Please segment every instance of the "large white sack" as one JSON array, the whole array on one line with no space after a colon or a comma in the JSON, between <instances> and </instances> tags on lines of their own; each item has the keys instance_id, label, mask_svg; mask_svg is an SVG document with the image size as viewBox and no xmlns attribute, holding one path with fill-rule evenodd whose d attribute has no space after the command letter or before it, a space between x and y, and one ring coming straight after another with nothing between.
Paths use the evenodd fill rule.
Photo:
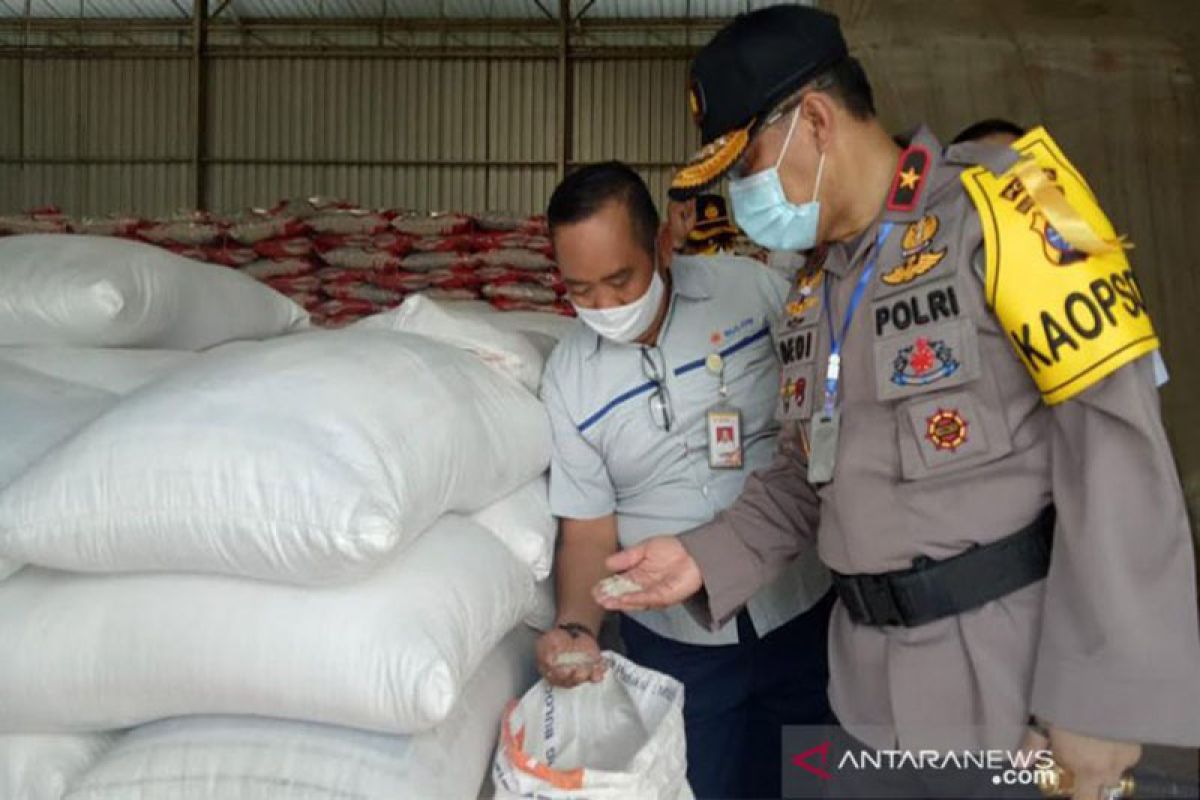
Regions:
<instances>
[{"instance_id":1,"label":"large white sack","mask_svg":"<svg viewBox=\"0 0 1200 800\"><path fill-rule=\"evenodd\" d=\"M116 403L117 394L47 376L15 364L0 362L0 479L0 487L8 485L59 443Z\"/></svg>"},{"instance_id":2,"label":"large white sack","mask_svg":"<svg viewBox=\"0 0 1200 800\"><path fill-rule=\"evenodd\" d=\"M433 728L449 714L465 683L499 641L525 617L533 602L534 583L530 572L494 536L466 518L447 515L401 555L361 582L337 587L308 588L216 576L190 575L78 575L28 567L0 585L0 731L53 733L123 728L157 719L196 714L246 714L312 721L391 733L409 733Z\"/></svg>"},{"instance_id":3,"label":"large white sack","mask_svg":"<svg viewBox=\"0 0 1200 800\"><path fill-rule=\"evenodd\" d=\"M43 375L16 364L0 361L0 488L8 485L59 443L114 404L117 398L116 394ZM0 581L12 574L22 565L21 560L0 558Z\"/></svg>"},{"instance_id":4,"label":"large white sack","mask_svg":"<svg viewBox=\"0 0 1200 800\"><path fill-rule=\"evenodd\" d=\"M363 574L394 549L408 543L446 511L474 512L526 483L548 468L551 440L544 408L530 392L465 352L427 338L372 330L308 332L258 343L238 343L211 350L159 382L131 395L0 493L0 557L74 571L202 571L305 583L327 583Z\"/></svg>"},{"instance_id":5,"label":"large white sack","mask_svg":"<svg viewBox=\"0 0 1200 800\"><path fill-rule=\"evenodd\" d=\"M453 303L440 303L418 294L410 297L401 305L395 309L368 317L357 323L355 327L406 332L430 337L473 353L491 366L521 382L525 387L534 392L538 390L544 362L542 356L530 341L522 334L502 329L492 324L489 317L457 309Z\"/></svg>"},{"instance_id":6,"label":"large white sack","mask_svg":"<svg viewBox=\"0 0 1200 800\"><path fill-rule=\"evenodd\" d=\"M68 735L0 735L0 798L7 800L62 800L69 788L111 745L115 735L97 733Z\"/></svg>"},{"instance_id":7,"label":"large white sack","mask_svg":"<svg viewBox=\"0 0 1200 800\"><path fill-rule=\"evenodd\" d=\"M640 666L613 652L603 653L607 668L602 682L565 689L554 687L542 680L506 712L492 773L497 799L532 798L562 800L691 800L693 795L686 779L686 738L683 717L684 685L669 676Z\"/></svg>"},{"instance_id":8,"label":"large white sack","mask_svg":"<svg viewBox=\"0 0 1200 800\"><path fill-rule=\"evenodd\" d=\"M501 713L509 700L524 693L536 679L533 632L519 628L504 638L466 685L452 713L433 730L410 736L377 734L340 727L256 717L196 717L167 720L137 728L124 738L75 785L67 800L299 800L418 800L475 798L490 765Z\"/></svg>"},{"instance_id":9,"label":"large white sack","mask_svg":"<svg viewBox=\"0 0 1200 800\"><path fill-rule=\"evenodd\" d=\"M540 476L507 496L475 513L472 518L503 541L519 559L530 566L539 581L549 577L553 564L558 524L550 509L548 494L548 479L544 476Z\"/></svg>"},{"instance_id":10,"label":"large white sack","mask_svg":"<svg viewBox=\"0 0 1200 800\"><path fill-rule=\"evenodd\" d=\"M0 347L0 362L16 364L41 374L123 395L128 394L144 385L157 381L196 357L196 353L190 351L46 346L25 346L21 347Z\"/></svg>"},{"instance_id":11,"label":"large white sack","mask_svg":"<svg viewBox=\"0 0 1200 800\"><path fill-rule=\"evenodd\" d=\"M268 338L308 324L308 313L283 295L232 269L189 260L158 247L117 238L59 234L42 234L0 238L0 345L57 345L141 347L198 350L231 340Z\"/></svg>"}]
</instances>

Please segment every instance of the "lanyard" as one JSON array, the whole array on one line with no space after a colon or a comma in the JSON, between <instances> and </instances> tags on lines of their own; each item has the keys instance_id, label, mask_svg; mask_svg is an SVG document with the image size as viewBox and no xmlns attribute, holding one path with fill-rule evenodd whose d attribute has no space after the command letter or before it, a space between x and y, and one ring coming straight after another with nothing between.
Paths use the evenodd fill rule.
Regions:
<instances>
[{"instance_id":1,"label":"lanyard","mask_svg":"<svg viewBox=\"0 0 1200 800\"><path fill-rule=\"evenodd\" d=\"M835 334L830 301L829 280L824 281L824 296L831 346L826 373L824 393L824 412L828 417L835 408L840 376L841 349L848 333L853 317L861 301L872 276L882 248L892 228L892 222L885 222L880 225L872 251L852 294L845 315L840 335Z\"/></svg>"}]
</instances>

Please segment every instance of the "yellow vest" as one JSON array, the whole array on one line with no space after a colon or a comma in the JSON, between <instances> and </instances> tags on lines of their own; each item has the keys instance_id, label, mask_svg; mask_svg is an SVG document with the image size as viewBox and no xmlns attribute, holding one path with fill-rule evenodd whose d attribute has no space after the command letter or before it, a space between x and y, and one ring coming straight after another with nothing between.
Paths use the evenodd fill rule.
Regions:
<instances>
[{"instance_id":1,"label":"yellow vest","mask_svg":"<svg viewBox=\"0 0 1200 800\"><path fill-rule=\"evenodd\" d=\"M979 165L962 172L961 180L979 212L986 254L986 299L1049 405L1070 399L1124 365L1159 346L1144 300L1122 247L1088 185L1045 130L1039 126L1012 145L1022 159L1000 176Z\"/></svg>"}]
</instances>

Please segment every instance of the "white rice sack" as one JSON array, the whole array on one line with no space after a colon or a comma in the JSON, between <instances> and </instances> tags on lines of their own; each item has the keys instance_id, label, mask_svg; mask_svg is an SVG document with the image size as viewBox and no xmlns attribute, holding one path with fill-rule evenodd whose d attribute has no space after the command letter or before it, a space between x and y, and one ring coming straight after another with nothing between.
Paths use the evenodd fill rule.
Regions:
<instances>
[{"instance_id":1,"label":"white rice sack","mask_svg":"<svg viewBox=\"0 0 1200 800\"><path fill-rule=\"evenodd\" d=\"M26 235L0 239L0 345L70 345L200 350L229 340L266 338L308 325L308 314L293 302L235 270L185 259L158 247L122 239L73 235Z\"/></svg>"},{"instance_id":2,"label":"white rice sack","mask_svg":"<svg viewBox=\"0 0 1200 800\"><path fill-rule=\"evenodd\" d=\"M451 714L430 731L408 736L388 735L312 723L247 717L187 717L156 722L133 730L81 779L65 800L131 800L170 797L178 800L211 798L213 786L220 786L220 800L367 800L476 798L491 761L501 713L509 700L520 696L535 682L534 633L519 626L505 637L466 684Z\"/></svg>"},{"instance_id":3,"label":"white rice sack","mask_svg":"<svg viewBox=\"0 0 1200 800\"><path fill-rule=\"evenodd\" d=\"M6 652L0 663L0 731L67 732L120 728L167 717L197 714L247 714L311 721L392 733L427 730L445 719L484 658L531 610L535 582L530 572L492 534L465 518L448 514L403 553L357 583L319 589L209 575L182 574L78 575L28 567L0 585L0 637Z\"/></svg>"},{"instance_id":4,"label":"white rice sack","mask_svg":"<svg viewBox=\"0 0 1200 800\"><path fill-rule=\"evenodd\" d=\"M194 359L198 355L192 351L62 347L54 346L34 347L0 347L0 363L11 363L50 377L123 395L162 378Z\"/></svg>"},{"instance_id":5,"label":"white rice sack","mask_svg":"<svg viewBox=\"0 0 1200 800\"><path fill-rule=\"evenodd\" d=\"M127 398L0 492L0 557L82 572L201 571L311 584L346 580L370 570L387 554L411 541L446 511L474 512L511 492L547 470L552 440L544 408L533 394L464 351L426 338L387 330L313 331L259 343L238 343L201 354L185 368Z\"/></svg>"},{"instance_id":6,"label":"white rice sack","mask_svg":"<svg viewBox=\"0 0 1200 800\"><path fill-rule=\"evenodd\" d=\"M513 377L532 392L537 392L544 364L542 356L522 334L509 332L492 325L488 318L469 312L460 312L451 304L438 302L420 295L412 295L397 309L369 317L357 323L355 327L403 332L430 337L470 352L498 370Z\"/></svg>"},{"instance_id":7,"label":"white rice sack","mask_svg":"<svg viewBox=\"0 0 1200 800\"><path fill-rule=\"evenodd\" d=\"M503 541L521 561L530 567L539 581L549 577L553 564L558 524L550 509L548 497L548 480L542 475L501 500L475 513L472 518Z\"/></svg>"},{"instance_id":8,"label":"white rice sack","mask_svg":"<svg viewBox=\"0 0 1200 800\"><path fill-rule=\"evenodd\" d=\"M118 397L113 393L65 381L35 372L17 364L0 361L0 449L0 488L8 485L59 443L114 404ZM0 580L6 579L22 567L23 560L0 556Z\"/></svg>"},{"instance_id":9,"label":"white rice sack","mask_svg":"<svg viewBox=\"0 0 1200 800\"><path fill-rule=\"evenodd\" d=\"M61 800L74 782L109 748L116 737L112 734L95 733L71 735L0 735L0 798L7 800Z\"/></svg>"},{"instance_id":10,"label":"white rice sack","mask_svg":"<svg viewBox=\"0 0 1200 800\"><path fill-rule=\"evenodd\" d=\"M0 348L0 448L0 489L8 485L54 447L115 404L129 383L151 380L153 369L124 363L113 370L90 363L87 353L98 354L97 362L108 361L111 354L129 354L124 351L75 351L56 348ZM0 581L14 574L23 564L17 560L0 558ZM146 352L158 367L163 365L163 355ZM78 378L78 382L65 379L71 376Z\"/></svg>"}]
</instances>

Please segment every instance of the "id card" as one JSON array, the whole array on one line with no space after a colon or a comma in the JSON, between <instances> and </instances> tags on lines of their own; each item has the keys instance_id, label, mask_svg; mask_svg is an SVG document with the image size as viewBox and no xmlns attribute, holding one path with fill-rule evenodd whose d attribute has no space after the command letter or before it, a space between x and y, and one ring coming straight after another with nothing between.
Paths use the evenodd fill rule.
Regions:
<instances>
[{"instance_id":1,"label":"id card","mask_svg":"<svg viewBox=\"0 0 1200 800\"><path fill-rule=\"evenodd\" d=\"M707 412L707 429L709 464L711 469L741 469L744 463L740 411L729 407L718 407Z\"/></svg>"},{"instance_id":2,"label":"id card","mask_svg":"<svg viewBox=\"0 0 1200 800\"><path fill-rule=\"evenodd\" d=\"M836 461L840 424L840 411L835 408L828 412L818 411L812 418L811 425L808 479L811 484L817 485L827 483L832 480Z\"/></svg>"}]
</instances>

